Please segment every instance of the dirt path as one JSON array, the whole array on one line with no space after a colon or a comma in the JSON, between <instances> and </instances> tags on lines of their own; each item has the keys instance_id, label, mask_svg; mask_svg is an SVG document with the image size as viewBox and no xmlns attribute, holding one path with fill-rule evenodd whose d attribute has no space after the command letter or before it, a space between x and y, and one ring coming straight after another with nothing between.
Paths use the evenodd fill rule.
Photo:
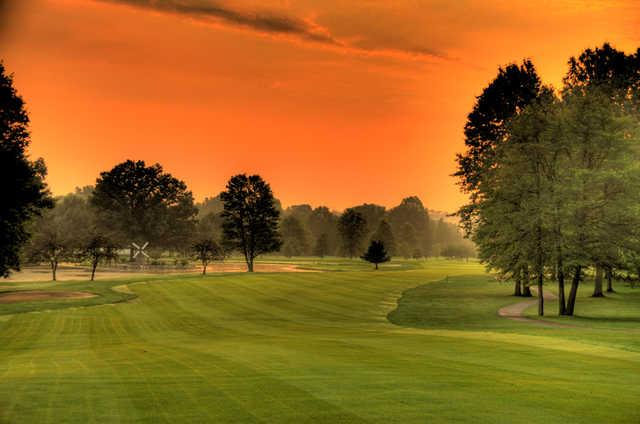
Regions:
<instances>
[{"instance_id":1,"label":"dirt path","mask_svg":"<svg viewBox=\"0 0 640 424\"><path fill-rule=\"evenodd\" d=\"M538 319L534 319L524 316L524 311L528 308L537 304L537 297L533 297L528 300L519 302L503 307L498 310L498 315L511 320L549 327L574 327L570 325ZM557 296L553 293L545 289L543 296L545 300L552 300L557 299ZM536 288L532 287L532 291L534 292L534 296L537 296L537 292Z\"/></svg>"}]
</instances>

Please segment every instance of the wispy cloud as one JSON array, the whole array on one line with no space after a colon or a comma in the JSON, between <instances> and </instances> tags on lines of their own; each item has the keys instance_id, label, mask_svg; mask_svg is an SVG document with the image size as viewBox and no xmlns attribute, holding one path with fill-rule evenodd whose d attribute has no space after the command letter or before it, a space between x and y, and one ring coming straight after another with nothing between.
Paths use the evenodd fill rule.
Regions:
<instances>
[{"instance_id":1,"label":"wispy cloud","mask_svg":"<svg viewBox=\"0 0 640 424\"><path fill-rule=\"evenodd\" d=\"M326 47L363 55L388 56L395 57L399 56L419 59L432 58L444 58L444 55L432 49L423 47L399 48L391 48L387 46L375 46L349 42L335 37L331 34L330 30L309 19L292 16L280 11L249 11L241 10L215 0L98 0L107 3L120 4L164 13L173 14L205 22L222 23L231 26L239 27L267 35L273 35L294 40L316 43Z\"/></svg>"}]
</instances>

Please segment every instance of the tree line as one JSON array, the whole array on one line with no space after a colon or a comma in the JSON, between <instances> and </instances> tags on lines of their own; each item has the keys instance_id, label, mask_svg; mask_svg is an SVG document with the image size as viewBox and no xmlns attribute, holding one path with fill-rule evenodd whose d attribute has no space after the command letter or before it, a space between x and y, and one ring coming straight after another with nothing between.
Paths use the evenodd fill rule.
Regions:
<instances>
[{"instance_id":1,"label":"tree line","mask_svg":"<svg viewBox=\"0 0 640 424\"><path fill-rule=\"evenodd\" d=\"M471 200L457 212L467 235L477 244L480 259L503 277L514 281L514 295L531 295L530 285L537 287L539 316L544 314L544 283L552 282L557 285L560 315L573 315L579 286L587 278L594 278L594 297L604 297L603 282L607 281L607 291L614 291L613 280L616 275L635 274L640 278L640 115L640 50L628 55L606 43L601 47L587 49L568 61L568 71L559 90L543 84L532 62L528 60L502 68L478 98L465 126L466 151L457 157L459 184Z\"/></svg>"},{"instance_id":2,"label":"tree line","mask_svg":"<svg viewBox=\"0 0 640 424\"><path fill-rule=\"evenodd\" d=\"M356 257L360 256L371 240L381 240L391 256L410 258L420 258L434 256L446 256L464 258L475 256L473 245L463 238L457 226L441 218L435 219L430 218L429 212L418 197L409 197L402 200L400 204L390 209L374 204L364 204L351 207L340 213L325 206L313 207L307 204L294 205L283 209L280 202L275 199L275 206L281 212L280 231L282 243L279 253L287 257L300 256L333 256ZM198 217L202 230L222 237L222 221L220 214L223 209L223 203L219 195L205 200L197 205L199 210Z\"/></svg>"},{"instance_id":3,"label":"tree line","mask_svg":"<svg viewBox=\"0 0 640 424\"><path fill-rule=\"evenodd\" d=\"M438 254L460 258L474 256L473 246L464 240L454 224L429 219L429 214L417 197L406 198L397 206L389 210L379 205L367 204L349 208L340 214L325 207L312 208L308 205L297 205L283 209L266 182L259 176L236 175L228 181L227 190L198 204L185 184L168 173L158 164L148 166L142 161L128 160L99 175L95 186L80 187L73 193L53 199L53 207L45 210L29 224L30 240L24 245L23 256L30 263L48 263L55 281L58 264L63 261L87 262L90 266L92 280L99 264L118 260L118 252L128 248L129 261L134 261L135 248L131 245L149 243L153 254L170 251L186 259L196 259L202 263L204 274L208 264L236 252L245 257L248 271L252 271L254 259L261 254L276 253L288 256L328 256L361 257L373 240L380 243L384 251L379 257L401 256L415 258Z\"/></svg>"}]
</instances>

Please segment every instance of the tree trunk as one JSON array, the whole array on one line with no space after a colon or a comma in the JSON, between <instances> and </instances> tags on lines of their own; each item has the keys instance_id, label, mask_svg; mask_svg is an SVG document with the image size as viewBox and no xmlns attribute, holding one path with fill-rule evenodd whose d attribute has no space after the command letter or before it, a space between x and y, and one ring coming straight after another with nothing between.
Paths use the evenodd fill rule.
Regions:
<instances>
[{"instance_id":1,"label":"tree trunk","mask_svg":"<svg viewBox=\"0 0 640 424\"><path fill-rule=\"evenodd\" d=\"M247 271L250 272L254 272L253 261L254 260L250 258L248 259L247 260Z\"/></svg>"},{"instance_id":2,"label":"tree trunk","mask_svg":"<svg viewBox=\"0 0 640 424\"><path fill-rule=\"evenodd\" d=\"M375 270L378 270L378 263L375 263Z\"/></svg>"},{"instance_id":3,"label":"tree trunk","mask_svg":"<svg viewBox=\"0 0 640 424\"><path fill-rule=\"evenodd\" d=\"M612 269L609 265L606 269L607 288L606 292L611 293L615 292L612 285Z\"/></svg>"},{"instance_id":4,"label":"tree trunk","mask_svg":"<svg viewBox=\"0 0 640 424\"><path fill-rule=\"evenodd\" d=\"M98 263L94 261L93 263L92 261L92 269L91 276L90 280L94 282L95 274Z\"/></svg>"},{"instance_id":5,"label":"tree trunk","mask_svg":"<svg viewBox=\"0 0 640 424\"><path fill-rule=\"evenodd\" d=\"M57 260L52 260L50 261L52 273L52 281L57 281Z\"/></svg>"},{"instance_id":6,"label":"tree trunk","mask_svg":"<svg viewBox=\"0 0 640 424\"><path fill-rule=\"evenodd\" d=\"M202 274L203 276L206 275L207 263L205 262L203 262L203 267Z\"/></svg>"},{"instance_id":7,"label":"tree trunk","mask_svg":"<svg viewBox=\"0 0 640 424\"><path fill-rule=\"evenodd\" d=\"M539 267L538 272L537 279L538 301L538 315L543 317L544 313L544 307L543 284L543 273L541 267Z\"/></svg>"},{"instance_id":8,"label":"tree trunk","mask_svg":"<svg viewBox=\"0 0 640 424\"><path fill-rule=\"evenodd\" d=\"M579 285L581 277L581 266L577 266L575 270L569 295L567 302L566 310L565 315L572 316L574 313L575 304Z\"/></svg>"},{"instance_id":9,"label":"tree trunk","mask_svg":"<svg viewBox=\"0 0 640 424\"><path fill-rule=\"evenodd\" d=\"M523 285L522 296L525 297L532 297L532 294L530 288L530 277L529 272L528 265L525 265L523 269L523 279L522 283Z\"/></svg>"},{"instance_id":10,"label":"tree trunk","mask_svg":"<svg viewBox=\"0 0 640 424\"><path fill-rule=\"evenodd\" d=\"M566 313L565 289L564 278L565 278L562 260L559 256L557 266L558 297L558 302L559 306L558 315L565 315Z\"/></svg>"},{"instance_id":11,"label":"tree trunk","mask_svg":"<svg viewBox=\"0 0 640 424\"><path fill-rule=\"evenodd\" d=\"M594 282L594 290L592 296L593 297L604 297L603 288L603 273L602 266L596 264L596 268Z\"/></svg>"},{"instance_id":12,"label":"tree trunk","mask_svg":"<svg viewBox=\"0 0 640 424\"><path fill-rule=\"evenodd\" d=\"M522 282L521 271L520 269L515 273L514 278L515 282L514 289L514 296L522 296Z\"/></svg>"}]
</instances>

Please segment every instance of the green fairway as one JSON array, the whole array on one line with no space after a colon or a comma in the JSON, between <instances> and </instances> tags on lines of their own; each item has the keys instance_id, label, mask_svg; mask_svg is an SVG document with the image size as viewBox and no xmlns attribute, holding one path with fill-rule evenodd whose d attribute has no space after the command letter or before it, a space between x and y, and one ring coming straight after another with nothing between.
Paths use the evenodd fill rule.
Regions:
<instances>
[{"instance_id":1,"label":"green fairway","mask_svg":"<svg viewBox=\"0 0 640 424\"><path fill-rule=\"evenodd\" d=\"M100 297L71 301L0 305L0 422L16 423L105 422L226 422L427 423L435 422L540 423L640 423L640 331L640 298L635 290L619 287L619 294L598 304L579 298L575 328L553 328L507 320L496 315L499 307L519 301L511 296L511 286L493 282L477 263L438 260L391 263L378 273L360 261L329 259L322 261L297 261L298 266L333 271L310 273L273 273L172 276L109 281L56 283L15 283L13 289L90 290ZM610 322L602 305L616 304ZM4 282L3 291L13 286Z\"/></svg>"}]
</instances>

